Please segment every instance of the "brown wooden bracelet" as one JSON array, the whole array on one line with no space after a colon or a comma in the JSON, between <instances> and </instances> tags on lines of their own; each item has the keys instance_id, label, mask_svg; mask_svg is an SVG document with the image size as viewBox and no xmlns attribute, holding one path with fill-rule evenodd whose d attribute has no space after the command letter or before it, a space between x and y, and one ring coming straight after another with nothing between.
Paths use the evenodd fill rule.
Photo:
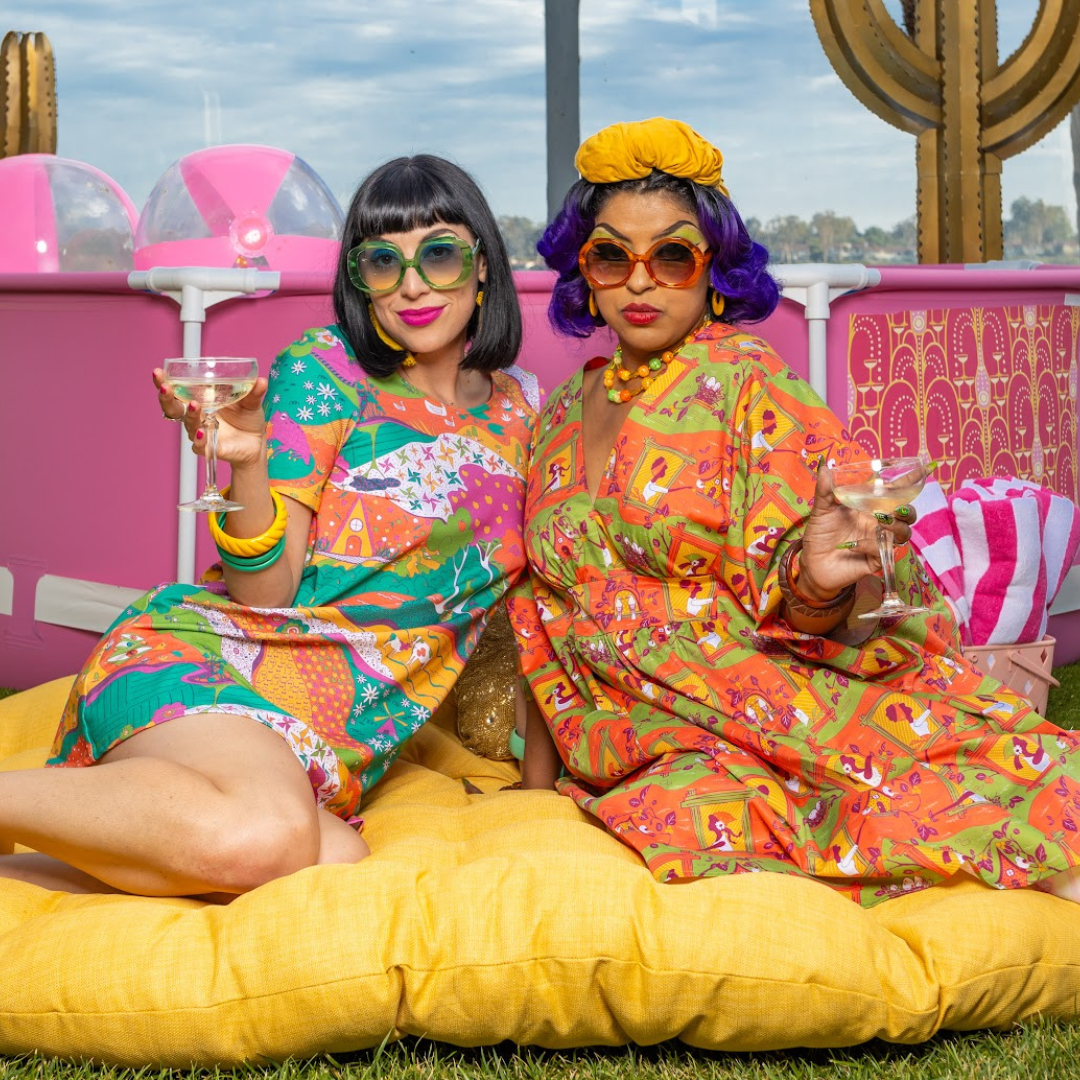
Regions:
<instances>
[{"instance_id":1,"label":"brown wooden bracelet","mask_svg":"<svg viewBox=\"0 0 1080 1080\"><path fill-rule=\"evenodd\" d=\"M778 569L778 582L781 592L789 610L806 618L818 621L823 621L840 614L853 598L855 590L854 584L850 584L835 597L825 602L816 602L798 591L791 573L791 564L795 557L802 550L803 541L800 537L790 545L781 558Z\"/></svg>"}]
</instances>

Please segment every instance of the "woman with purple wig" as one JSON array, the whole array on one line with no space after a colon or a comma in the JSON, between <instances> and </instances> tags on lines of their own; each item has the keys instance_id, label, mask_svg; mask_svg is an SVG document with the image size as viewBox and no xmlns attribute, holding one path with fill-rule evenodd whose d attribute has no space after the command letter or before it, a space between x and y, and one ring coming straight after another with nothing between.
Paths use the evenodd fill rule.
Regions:
<instances>
[{"instance_id":1,"label":"woman with purple wig","mask_svg":"<svg viewBox=\"0 0 1080 1080\"><path fill-rule=\"evenodd\" d=\"M656 119L610 127L584 142L575 161L581 175L538 247L558 276L549 314L558 331L581 338L606 324L618 339L612 356L595 358L552 394L540 424L528 482L526 544L533 577L511 600L511 613L536 705L526 725L525 785L544 785L564 765L557 787L637 852L663 882L765 870L816 878L865 906L946 880L962 870L999 889L1031 885L1079 898L1080 737L1051 726L1024 701L965 662L950 612L909 550L896 557L897 592L924 612L883 620L856 620L880 595L877 531L885 528L903 545L916 515L907 504L874 515L849 509L835 500L831 467L865 456L824 403L743 325L764 319L779 301L764 249L750 239L721 178L722 154L684 123Z\"/></svg>"}]
</instances>

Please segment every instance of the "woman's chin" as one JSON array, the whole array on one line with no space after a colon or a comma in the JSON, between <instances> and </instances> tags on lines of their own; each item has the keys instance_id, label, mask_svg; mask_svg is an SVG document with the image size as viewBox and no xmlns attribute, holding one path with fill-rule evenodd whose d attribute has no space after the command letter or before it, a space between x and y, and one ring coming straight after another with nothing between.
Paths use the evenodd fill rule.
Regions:
<instances>
[{"instance_id":1,"label":"woman's chin","mask_svg":"<svg viewBox=\"0 0 1080 1080\"><path fill-rule=\"evenodd\" d=\"M620 318L614 328L625 352L630 351L655 355L679 345L698 324L698 320L676 320L662 316L647 326L636 325Z\"/></svg>"}]
</instances>

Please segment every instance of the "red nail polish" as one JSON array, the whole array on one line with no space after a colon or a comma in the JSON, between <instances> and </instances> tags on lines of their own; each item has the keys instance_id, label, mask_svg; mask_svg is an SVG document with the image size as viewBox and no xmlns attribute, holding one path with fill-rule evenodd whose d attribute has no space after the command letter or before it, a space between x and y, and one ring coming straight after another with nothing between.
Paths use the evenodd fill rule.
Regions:
<instances>
[{"instance_id":1,"label":"red nail polish","mask_svg":"<svg viewBox=\"0 0 1080 1080\"><path fill-rule=\"evenodd\" d=\"M195 435L195 441L201 441L204 437L204 433L202 429L199 429Z\"/></svg>"}]
</instances>

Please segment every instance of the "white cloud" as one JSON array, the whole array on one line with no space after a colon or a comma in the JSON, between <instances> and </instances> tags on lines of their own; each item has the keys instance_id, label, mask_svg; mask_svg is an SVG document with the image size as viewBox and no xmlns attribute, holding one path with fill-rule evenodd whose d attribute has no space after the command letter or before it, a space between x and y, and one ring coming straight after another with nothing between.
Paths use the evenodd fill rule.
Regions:
<instances>
[{"instance_id":1,"label":"white cloud","mask_svg":"<svg viewBox=\"0 0 1080 1080\"><path fill-rule=\"evenodd\" d=\"M6 0L0 29L45 30L57 55L60 154L90 162L113 176L140 205L168 164L213 139L278 145L302 155L344 202L370 167L400 153L427 151L449 155L475 173L498 212L543 218L546 206L543 2L533 0L305 0L187 0L181 5L125 0ZM853 216L860 225L891 225L915 212L914 140L883 122L855 99L830 69L804 0L581 0L581 129L584 136L613 121L663 114L684 119L723 148L726 175L743 213L766 219L791 212L806 217L827 207ZM1005 204L1022 194L1071 207L1072 193L1060 134L1005 164ZM1020 41L1038 0L1018 0L998 7L1002 41Z\"/></svg>"}]
</instances>

